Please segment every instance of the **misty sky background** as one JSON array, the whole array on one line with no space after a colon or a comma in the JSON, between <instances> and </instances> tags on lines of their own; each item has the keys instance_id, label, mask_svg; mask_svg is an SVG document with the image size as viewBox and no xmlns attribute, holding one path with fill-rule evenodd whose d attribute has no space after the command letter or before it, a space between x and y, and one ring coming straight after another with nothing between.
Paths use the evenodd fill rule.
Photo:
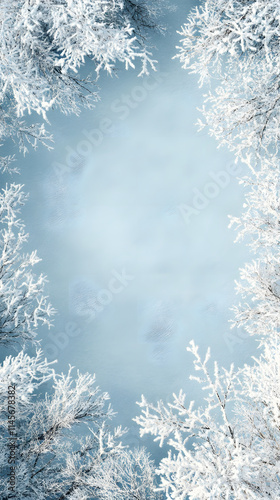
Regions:
<instances>
[{"instance_id":1,"label":"misty sky background","mask_svg":"<svg viewBox=\"0 0 280 500\"><path fill-rule=\"evenodd\" d=\"M140 411L135 403L144 393L149 401L171 401L172 393L184 388L190 400L203 398L197 384L188 380L192 370L192 358L185 349L192 338L200 345L202 354L210 345L213 358L227 366L233 361L237 366L248 362L256 347L254 342L246 338L237 340L231 349L228 343L230 308L237 300L234 290L234 280L238 278L238 270L250 256L244 244L234 244L235 232L228 229L228 214L239 215L244 201L242 190L234 175L226 187L197 215L193 215L186 224L179 207L183 204L191 206L195 188L202 192L207 184L212 181L210 173L226 170L234 158L227 150L218 150L216 141L208 136L206 130L198 134L195 123L200 115L196 108L201 105L203 90L198 89L197 80L181 68L178 60L172 60L180 37L176 31L186 19L190 9L196 2L173 1L178 10L166 16L167 35L154 35L155 57L158 61L158 76L152 75L146 82L155 89L146 90L136 71L126 72L121 66L117 79L103 75L99 82L101 100L93 111L82 110L80 117L62 115L55 112L49 116L55 143L51 153L42 147L24 157L16 154L22 175L13 177L13 181L23 183L30 196L21 214L30 235L26 250L37 249L42 261L35 270L48 275L47 291L57 312L54 328L49 332L42 328L37 336L50 359L55 353L57 371L66 371L69 363L83 371L95 372L99 387L110 394L113 408L118 414L114 423L130 427L131 431L125 441L131 445L146 444L157 461L164 453L149 438L139 441L137 426L131 420ZM98 129L103 118L110 119L110 130L75 166L59 176L57 164L66 165L69 152L73 152L91 130ZM112 277L124 269L133 278L94 318L92 312L99 291L107 288ZM63 347L58 347L53 340L57 333L66 331L70 324L78 334ZM124 95L132 99L133 107L119 108ZM4 175L1 180L3 185L11 180ZM132 95L142 96L136 103ZM235 329L231 334L237 337L238 333Z\"/></svg>"}]
</instances>

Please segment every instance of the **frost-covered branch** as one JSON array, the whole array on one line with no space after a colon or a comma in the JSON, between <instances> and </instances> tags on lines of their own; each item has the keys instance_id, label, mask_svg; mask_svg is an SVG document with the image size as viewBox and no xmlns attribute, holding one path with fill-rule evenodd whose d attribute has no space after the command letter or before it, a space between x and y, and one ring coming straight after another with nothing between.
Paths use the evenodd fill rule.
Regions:
<instances>
[{"instance_id":1,"label":"frost-covered branch","mask_svg":"<svg viewBox=\"0 0 280 500\"><path fill-rule=\"evenodd\" d=\"M280 381L279 360L280 349L277 342L267 342L264 352L260 359L255 361L255 366L246 366L235 373L232 366L229 371L222 369L215 363L212 378L207 367L209 352L203 362L199 355L197 347L192 343L189 349L195 357L194 365L196 370L201 372L201 377L192 377L200 383L203 390L207 392L204 405L196 408L194 402L185 403L186 395L181 391L178 396L174 395L174 401L165 406L161 401L155 406L147 402L145 398L139 403L143 413L134 420L141 426L140 434L152 434L161 446L165 440L170 447L169 455L161 461L157 472L161 479L160 489L166 493L167 498L184 500L188 497L192 500L206 500L210 498L219 498L244 500L250 498L277 498L280 493L280 483L277 475L280 444L279 406L279 392L277 388Z\"/></svg>"},{"instance_id":2,"label":"frost-covered branch","mask_svg":"<svg viewBox=\"0 0 280 500\"><path fill-rule=\"evenodd\" d=\"M153 9L142 3L137 2L132 13L131 2L126 2L124 6L120 0L100 0L93 2L89 0L48 0L48 2L30 2L26 0L1 1L0 10L1 26L0 47L1 61L0 68L1 94L2 98L9 97L14 100L18 117L26 111L30 113L34 111L46 118L46 113L53 108L58 108L65 113L73 112L79 114L80 105L91 107L98 99L97 89L94 81L87 77L81 77L79 71L87 59L93 61L93 68L98 76L102 68L111 74L119 63L123 63L126 68L133 67L137 58L145 64L148 49L137 45L137 35L133 25L134 16L139 31L146 18L148 25ZM131 25L127 22L130 17Z\"/></svg>"},{"instance_id":3,"label":"frost-covered branch","mask_svg":"<svg viewBox=\"0 0 280 500\"><path fill-rule=\"evenodd\" d=\"M21 185L11 184L0 192L0 222L1 226L0 235L0 344L8 344L16 342L23 344L28 341L34 341L39 323L51 327L51 321L54 311L44 293L46 278L43 274L36 276L33 271L33 266L40 261L35 250L28 254L21 253L29 235L24 232L24 225L19 218L20 210L26 199Z\"/></svg>"},{"instance_id":4,"label":"frost-covered branch","mask_svg":"<svg viewBox=\"0 0 280 500\"><path fill-rule=\"evenodd\" d=\"M94 0L48 0L43 2L26 0L3 0L0 4L0 141L10 139L19 144L19 149L25 153L30 145L35 148L40 143L51 148L52 136L46 131L43 123L30 124L24 120L24 115L37 114L48 123L48 113L55 108L66 114L73 113L78 115L83 107L92 109L100 99L97 81L102 70L111 75L117 71L120 65L126 69L139 67L139 75L148 74L150 70L155 70L155 61L151 52L152 47L148 32L161 28L158 19L164 6L158 1L152 3L141 0ZM2 164L7 170L7 158L3 158Z\"/></svg>"},{"instance_id":5,"label":"frost-covered branch","mask_svg":"<svg viewBox=\"0 0 280 500\"><path fill-rule=\"evenodd\" d=\"M207 0L193 10L180 32L182 38L177 54L183 66L199 76L200 85L211 83L211 89L204 97L203 114L210 131L218 140L220 145L226 144L239 158L252 163L252 157L264 152L269 156L278 153L278 147L280 124L279 120L280 100L279 29L280 31L279 5L278 1L255 0L245 1L233 0Z\"/></svg>"}]
</instances>

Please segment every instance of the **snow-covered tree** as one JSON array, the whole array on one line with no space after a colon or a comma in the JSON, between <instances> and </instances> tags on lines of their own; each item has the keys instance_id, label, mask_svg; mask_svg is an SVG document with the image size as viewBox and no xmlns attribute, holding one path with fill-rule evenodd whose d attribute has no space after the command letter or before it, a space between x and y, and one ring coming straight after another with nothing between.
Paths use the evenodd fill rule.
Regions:
<instances>
[{"instance_id":1,"label":"snow-covered tree","mask_svg":"<svg viewBox=\"0 0 280 500\"><path fill-rule=\"evenodd\" d=\"M198 406L193 402L187 403L185 394L181 391L178 395L174 395L174 402L166 405L161 401L155 405L148 403L144 397L139 404L143 413L135 419L141 427L141 434L150 433L161 446L166 440L171 448L167 457L162 460L157 471L161 479L161 487L169 499L184 500L233 499L239 500L265 498L278 499L280 494L280 468L279 463L280 441L279 413L280 403L280 349L279 342L274 338L266 342L263 353L253 366L247 366L235 372L233 366L228 370L219 368L215 362L213 377L208 371L209 350L202 361L194 342L189 349L195 357L195 369L200 372L199 377L191 377L199 382L206 393L204 406Z\"/></svg>"},{"instance_id":2,"label":"snow-covered tree","mask_svg":"<svg viewBox=\"0 0 280 500\"><path fill-rule=\"evenodd\" d=\"M280 331L280 254L279 250L280 192L280 180L279 171L276 165L262 158L260 170L251 168L250 174L243 177L240 182L246 190L243 214L239 217L231 217L230 225L238 231L236 241L245 240L257 256L251 263L247 263L240 273L240 279L236 288L243 300L239 305L234 307L234 314L233 326L242 327L250 334L262 338L270 334L278 335Z\"/></svg>"},{"instance_id":3,"label":"snow-covered tree","mask_svg":"<svg viewBox=\"0 0 280 500\"><path fill-rule=\"evenodd\" d=\"M142 40L138 40L132 25L128 21L128 17L132 20L131 2L125 2L126 9L121 0L49 0L45 2L38 0L15 0L1 2L0 9L1 28L0 43L0 77L1 85L0 94L3 98L13 98L18 116L34 111L46 118L47 111L55 107L66 113L72 112L78 113L81 104L90 107L98 98L97 88L89 77L82 78L80 69L87 59L92 61L97 77L103 69L111 75L118 63L123 63L126 69L135 66L135 62L139 59L143 65L140 74L148 72L148 64L154 69L154 64ZM140 18L149 10L145 4L143 11L137 8ZM141 25L139 20L137 27Z\"/></svg>"},{"instance_id":4,"label":"snow-covered tree","mask_svg":"<svg viewBox=\"0 0 280 500\"><path fill-rule=\"evenodd\" d=\"M16 342L23 344L28 341L34 341L38 324L44 324L50 328L51 320L54 311L44 293L46 277L41 274L37 277L33 271L33 266L40 261L35 250L30 253L21 253L29 235L25 233L23 222L19 219L20 210L26 199L21 185L12 184L0 191L0 222L1 226L0 233L0 344L8 344Z\"/></svg>"},{"instance_id":5,"label":"snow-covered tree","mask_svg":"<svg viewBox=\"0 0 280 500\"><path fill-rule=\"evenodd\" d=\"M29 144L36 148L39 142L50 147L52 138L42 123L26 124L23 118L25 114L36 113L48 121L47 112L53 109L58 109L66 114L72 113L79 114L82 105L91 109L99 99L97 81L102 69L112 75L122 63L126 69L135 67L139 60L139 75L148 74L150 68L155 69L155 62L152 58L148 31L161 28L157 20L162 7L159 0L152 3L141 0L45 0L3 0L0 4L0 141L11 139L19 144L20 149L25 153ZM7 169L7 157L0 164ZM95 75L85 74L92 70ZM87 63L86 70L81 67Z\"/></svg>"},{"instance_id":6,"label":"snow-covered tree","mask_svg":"<svg viewBox=\"0 0 280 500\"><path fill-rule=\"evenodd\" d=\"M186 23L182 28L180 33L182 37L181 44L178 48L178 56L183 66L199 76L200 84L211 83L211 89L204 97L203 114L210 131L218 140L220 144L227 144L238 156L250 162L250 155L263 150L269 155L278 154L280 103L279 93L280 77L280 53L279 42L280 20L280 6L278 0L206 0L192 11Z\"/></svg>"},{"instance_id":7,"label":"snow-covered tree","mask_svg":"<svg viewBox=\"0 0 280 500\"><path fill-rule=\"evenodd\" d=\"M153 463L144 448L131 450L124 450L118 455L117 460L111 457L103 463L95 470L96 484L98 487L98 494L97 498L101 500L158 500L163 499L163 495L155 489L155 469Z\"/></svg>"},{"instance_id":8,"label":"snow-covered tree","mask_svg":"<svg viewBox=\"0 0 280 500\"><path fill-rule=\"evenodd\" d=\"M101 393L95 382L95 376L77 373L74 379L72 367L67 374L56 374L50 363L42 357L42 352L38 351L35 358L21 352L15 357L8 356L0 368L0 466L4 474L0 486L1 499L5 500L12 497L45 500L80 499L140 500L161 498L155 491L153 465L144 450L127 451L119 440L125 431L118 427L110 432L110 421L113 415L112 408L106 403L109 398L108 393ZM52 387L45 396L42 396L45 384ZM37 395L39 387L42 395Z\"/></svg>"}]
</instances>

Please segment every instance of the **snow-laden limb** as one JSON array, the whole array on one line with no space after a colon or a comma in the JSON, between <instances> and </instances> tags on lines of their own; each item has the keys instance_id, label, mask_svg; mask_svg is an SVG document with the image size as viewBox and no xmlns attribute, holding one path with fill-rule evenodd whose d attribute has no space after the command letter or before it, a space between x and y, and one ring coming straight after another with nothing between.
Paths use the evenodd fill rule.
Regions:
<instances>
[{"instance_id":1,"label":"snow-laden limb","mask_svg":"<svg viewBox=\"0 0 280 500\"><path fill-rule=\"evenodd\" d=\"M44 124L40 123L28 124L21 119L15 118L9 130L3 134L3 138L10 138L17 146L18 144L19 151L25 155L28 151L30 146L35 150L38 148L39 144L45 146L48 150L52 149L51 143L53 142L53 136L46 129Z\"/></svg>"},{"instance_id":2,"label":"snow-laden limb","mask_svg":"<svg viewBox=\"0 0 280 500\"><path fill-rule=\"evenodd\" d=\"M277 248L279 244L280 202L280 183L278 166L278 162L274 165L263 160L261 170L251 169L250 175L243 176L240 182L245 191L245 202L243 205L244 210L240 217L230 217L230 223L229 227L233 227L237 232L237 236L236 241L240 241L249 236L249 244L254 252L262 249Z\"/></svg>"},{"instance_id":3,"label":"snow-laden limb","mask_svg":"<svg viewBox=\"0 0 280 500\"><path fill-rule=\"evenodd\" d=\"M232 326L242 327L251 335L256 335L260 341L266 336L279 335L280 329L280 274L279 253L275 255L270 251L261 258L248 263L240 271L240 281L236 282L236 290L243 300L239 305L233 307L234 315L232 322Z\"/></svg>"},{"instance_id":4,"label":"snow-laden limb","mask_svg":"<svg viewBox=\"0 0 280 500\"><path fill-rule=\"evenodd\" d=\"M65 114L73 113L78 115L83 107L92 109L100 99L97 81L101 71L105 71L110 74L116 73L120 64L127 69L139 66L139 77L156 69L151 50L152 45L149 39L149 31L161 28L157 20L164 8L160 1L156 0L153 4L144 0L94 0L48 0L43 2L36 0L3 0L0 4L0 142L10 139L19 145L20 152L26 153L29 146L36 149L39 142L51 150L52 136L46 129L44 123L31 123L24 120L24 114L40 114L42 121L48 121L47 113L53 109L58 109ZM13 171L9 160L7 157L0 159L0 170ZM96 76L84 75L85 71L82 67L87 63L87 72L91 67Z\"/></svg>"},{"instance_id":5,"label":"snow-laden limb","mask_svg":"<svg viewBox=\"0 0 280 500\"><path fill-rule=\"evenodd\" d=\"M7 173L11 175L14 174L18 174L19 172L18 166L14 165L15 157L14 155L6 155L8 156L0 157L0 172L3 173Z\"/></svg>"},{"instance_id":6,"label":"snow-laden limb","mask_svg":"<svg viewBox=\"0 0 280 500\"><path fill-rule=\"evenodd\" d=\"M192 343L189 349L195 357L195 369L200 372L200 377L193 377L199 382L206 393L203 407L195 407L195 403L185 404L186 397L182 390L178 396L174 395L174 402L165 405L160 401L156 406L147 402L143 396L139 404L143 413L134 420L141 426L140 435L151 433L161 445L165 440L170 447L169 455L161 461L157 471L161 480L161 490L165 491L167 498L179 500L184 500L188 497L192 500L205 500L217 498L244 500L250 498L272 498L276 500L280 496L279 465L280 437L279 418L279 394L280 372L279 368L280 350L277 342L267 342L266 347L260 359L256 360L253 367L245 365L244 369L234 372L233 366L228 370L220 370L215 362L213 377L210 376L207 365L209 357L209 351L204 360L200 358L197 347Z\"/></svg>"},{"instance_id":7,"label":"snow-laden limb","mask_svg":"<svg viewBox=\"0 0 280 500\"><path fill-rule=\"evenodd\" d=\"M28 341L35 341L36 331L39 324L43 324L50 328L54 311L44 293L46 278L43 274L36 276L33 271L33 266L40 261L35 250L28 254L21 253L28 236L24 230L24 225L19 218L20 210L26 199L22 189L23 185L11 184L2 190L0 194L0 307L1 314L0 321L0 344L8 344L16 342L23 344Z\"/></svg>"},{"instance_id":8,"label":"snow-laden limb","mask_svg":"<svg viewBox=\"0 0 280 500\"><path fill-rule=\"evenodd\" d=\"M159 500L164 498L160 492L155 491L155 481L154 483L155 472L154 465L146 451L143 449L136 449L134 450L125 450L119 455L118 460L111 458L107 460L96 469L93 477L92 475L92 483L98 487L98 495L95 497L101 500L142 500L146 499L153 500Z\"/></svg>"},{"instance_id":9,"label":"snow-laden limb","mask_svg":"<svg viewBox=\"0 0 280 500\"><path fill-rule=\"evenodd\" d=\"M204 96L203 114L210 131L218 140L220 145L226 144L238 157L250 162L249 154L262 150L270 154L277 154L280 125L279 117L280 103L279 93L280 57L279 41L280 19L280 8L278 0L252 0L244 2L237 0L205 0L200 7L194 9L180 32L182 38L177 54L183 66L199 76L200 85L211 83L213 90Z\"/></svg>"},{"instance_id":10,"label":"snow-laden limb","mask_svg":"<svg viewBox=\"0 0 280 500\"><path fill-rule=\"evenodd\" d=\"M13 98L18 116L34 111L46 118L48 110L56 107L65 113L79 113L81 105L91 108L99 98L95 83L88 77L82 77L78 72L87 59L93 61L93 68L97 75L103 69L111 74L116 68L118 63L123 63L126 68L134 67L136 60L142 60L148 74L147 59L147 48L144 43L145 35L140 26L146 24L142 16L147 16L147 24L151 24L153 9L144 3L134 2L125 2L125 9L123 2L118 0L49 0L45 2L21 0L4 0L0 6L1 31L0 38L0 94L4 102L9 97ZM134 17L138 29L133 27ZM150 58L151 67L154 67L154 61ZM133 24L129 24L128 18Z\"/></svg>"},{"instance_id":11,"label":"snow-laden limb","mask_svg":"<svg viewBox=\"0 0 280 500\"><path fill-rule=\"evenodd\" d=\"M30 147L36 150L40 143L48 149L51 149L51 144L53 140L51 134L47 132L43 123L27 123L21 118L17 117L14 107L11 103L7 105L3 102L4 97L2 95L0 107L0 136L1 146L6 140L10 139L18 148L21 153L26 154L29 148ZM8 156L4 157L0 157L0 172L16 173L19 172L18 168L12 165L13 160L13 156Z\"/></svg>"},{"instance_id":12,"label":"snow-laden limb","mask_svg":"<svg viewBox=\"0 0 280 500\"><path fill-rule=\"evenodd\" d=\"M243 206L243 214L239 217L230 217L230 227L234 227L237 231L236 241L245 240L257 257L251 262L246 264L240 271L240 279L236 283L236 290L243 300L233 308L234 314L232 326L242 327L251 335L255 335L260 340L272 335L279 335L280 323L280 262L279 243L280 199L279 164L276 159L272 162L266 158L262 158L258 169L251 168L249 174L243 177L239 182L245 187L245 202Z\"/></svg>"},{"instance_id":13,"label":"snow-laden limb","mask_svg":"<svg viewBox=\"0 0 280 500\"><path fill-rule=\"evenodd\" d=\"M32 400L34 392L43 384L52 378L53 378L53 370L51 366L54 363L49 363L43 356L42 350L38 350L35 357L31 357L22 351L16 357L7 356L0 367L0 384L1 406L3 409L7 401L7 396L6 391L9 384L17 386L17 405L19 405L20 411L23 412L32 406Z\"/></svg>"},{"instance_id":14,"label":"snow-laden limb","mask_svg":"<svg viewBox=\"0 0 280 500\"><path fill-rule=\"evenodd\" d=\"M129 452L122 446L121 439L125 431L120 426L110 431L110 423L113 413L108 401L109 397L107 393L101 393L95 382L95 375L74 373L71 366L67 374L57 374L49 363L43 359L42 351L38 351L36 357L30 357L22 352L16 357L8 357L0 367L0 468L4 472L0 487L0 495L3 500L10 498L8 460L10 455L9 440L11 436L16 441L15 464L15 497L19 498L59 500L66 499L107 499L124 500L149 498L154 500L162 498L154 492L155 487L152 463L144 450ZM46 383L53 386L48 393L42 396L42 386ZM83 437L78 438L77 426L83 426ZM41 390L41 396L36 392L39 386Z\"/></svg>"}]
</instances>

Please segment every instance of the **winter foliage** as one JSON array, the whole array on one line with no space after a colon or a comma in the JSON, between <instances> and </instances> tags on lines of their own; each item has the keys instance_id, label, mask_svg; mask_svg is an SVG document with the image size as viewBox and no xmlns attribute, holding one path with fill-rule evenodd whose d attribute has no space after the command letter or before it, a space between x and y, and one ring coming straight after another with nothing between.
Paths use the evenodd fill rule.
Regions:
<instances>
[{"instance_id":1,"label":"winter foliage","mask_svg":"<svg viewBox=\"0 0 280 500\"><path fill-rule=\"evenodd\" d=\"M111 74L118 62L124 63L125 67L134 67L134 62L138 57L145 65L148 57L147 53L137 46L137 39L133 33L133 29L121 15L123 7L121 1L101 0L93 2L89 0L51 0L47 2L22 0L14 2L1 2L1 55L0 78L2 82L2 96L12 96L15 102L17 115L22 116L25 111L29 113L34 111L46 118L46 112L55 106L65 113L73 112L79 113L79 102L89 107L97 98L97 93L90 90L90 80L81 78L78 73L86 58L92 59L93 67L98 76L102 68Z\"/></svg>"},{"instance_id":2,"label":"winter foliage","mask_svg":"<svg viewBox=\"0 0 280 500\"><path fill-rule=\"evenodd\" d=\"M38 113L45 121L49 110L58 109L66 114L72 113L79 114L82 105L91 109L99 98L97 80L102 69L112 75L121 63L126 69L135 67L139 59L140 64L139 75L148 74L150 68L155 69L155 62L146 43L149 29L156 29L156 15L160 4L156 2L152 8L144 2L135 2L128 0L57 0L4 0L0 5L0 101L1 108L0 125L0 138L10 137L19 143L20 149L26 152L29 142L36 148L39 140L50 147L51 136L47 133L43 124L26 125L23 119L24 114ZM83 75L82 67L87 62L96 76Z\"/></svg>"},{"instance_id":3,"label":"winter foliage","mask_svg":"<svg viewBox=\"0 0 280 500\"><path fill-rule=\"evenodd\" d=\"M118 62L123 63L126 68L133 67L138 58L142 63L142 72L148 72L148 63L154 68L153 62L149 57L148 51L138 39L134 29L130 22L136 17L137 29L141 28L141 19L149 9L144 4L141 10L132 9L133 2L126 1L125 6L118 0L52 0L45 2L37 0L19 0L10 2L4 1L0 5L1 31L0 46L1 62L0 66L1 96L3 103L6 98L13 98L17 116L22 116L26 110L29 114L34 111L46 118L47 111L55 107L66 113L73 112L78 114L80 105L91 106L98 98L97 90L92 90L92 82L89 77L83 78L78 72L87 59L93 61L93 69L98 77L102 69L111 74L116 68Z\"/></svg>"},{"instance_id":4,"label":"winter foliage","mask_svg":"<svg viewBox=\"0 0 280 500\"><path fill-rule=\"evenodd\" d=\"M280 443L279 426L279 344L275 338L266 342L261 357L251 366L246 365L243 369L234 371L233 366L228 370L224 369L220 370L217 364L214 365L214 375L210 375L208 367L209 350L203 360L199 355L197 346L192 343L189 349L195 357L195 368L199 373L199 377L191 377L199 382L206 394L204 406L198 407L193 401L187 404L185 394L174 395L174 402L166 405L161 401L154 405L147 402L143 396L139 404L143 413L135 419L141 427L141 434L150 433L162 445L166 440L171 448L167 457L162 460L157 472L161 478L161 486L169 499L201 499L218 498L233 499L264 498L279 498L280 492L278 456Z\"/></svg>"},{"instance_id":5,"label":"winter foliage","mask_svg":"<svg viewBox=\"0 0 280 500\"><path fill-rule=\"evenodd\" d=\"M38 325L43 324L50 328L54 311L44 293L46 278L43 274L36 276L33 271L33 267L40 261L35 250L30 253L21 253L29 235L25 233L23 222L18 218L22 206L25 202L26 198L22 190L22 185L12 184L1 191L0 196L0 222L1 226L0 235L0 305L1 309L0 326L0 344L4 345L16 343L23 345L28 341L34 342Z\"/></svg>"},{"instance_id":6,"label":"winter foliage","mask_svg":"<svg viewBox=\"0 0 280 500\"><path fill-rule=\"evenodd\" d=\"M203 113L205 122L209 127L210 133L218 139L220 145L226 144L238 156L249 161L251 155L265 152L270 155L278 152L279 128L279 53L280 8L278 1L254 0L245 1L235 0L206 0L201 6L194 9L180 33L182 37L181 44L178 48L178 56L183 66L198 75L200 84L211 83L211 89L204 97Z\"/></svg>"}]
</instances>

